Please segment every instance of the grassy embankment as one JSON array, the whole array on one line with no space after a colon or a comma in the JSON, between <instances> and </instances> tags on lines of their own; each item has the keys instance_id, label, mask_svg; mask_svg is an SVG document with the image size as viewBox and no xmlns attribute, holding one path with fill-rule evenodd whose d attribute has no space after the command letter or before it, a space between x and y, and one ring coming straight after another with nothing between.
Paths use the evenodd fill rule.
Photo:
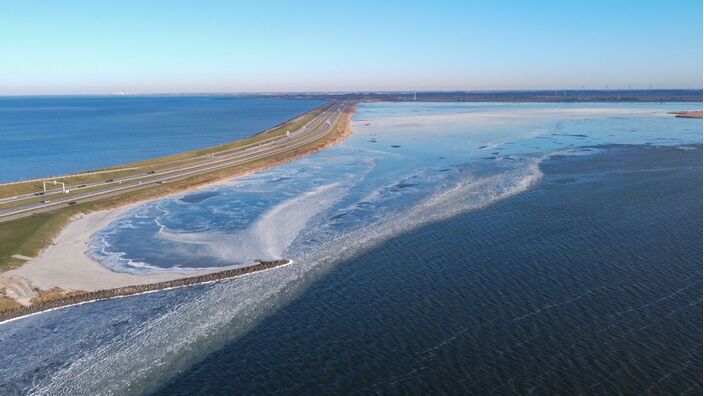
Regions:
<instances>
[{"instance_id":1,"label":"grassy embankment","mask_svg":"<svg viewBox=\"0 0 704 396\"><path fill-rule=\"evenodd\" d=\"M45 247L49 245L59 232L74 216L84 213L116 207L130 203L152 199L222 180L254 172L287 162L327 147L345 138L351 129L349 122L353 113L353 109L349 109L344 116L339 118L331 132L315 141L294 149L257 160L159 185L155 184L147 185L142 189L62 208L49 212L42 213L0 223L0 272L18 267L26 261L12 256L17 255L33 257L39 254ZM267 132L226 145L205 149L163 158L168 160L197 157L220 150L240 147L257 140L262 140L270 137L274 134L284 134L286 130L296 130L325 109L320 108L312 112L293 120ZM138 163L158 166L161 159L155 159ZM82 176L66 176L63 180ZM104 173L99 179L105 178ZM74 179L71 183L77 183Z\"/></svg>"}]
</instances>

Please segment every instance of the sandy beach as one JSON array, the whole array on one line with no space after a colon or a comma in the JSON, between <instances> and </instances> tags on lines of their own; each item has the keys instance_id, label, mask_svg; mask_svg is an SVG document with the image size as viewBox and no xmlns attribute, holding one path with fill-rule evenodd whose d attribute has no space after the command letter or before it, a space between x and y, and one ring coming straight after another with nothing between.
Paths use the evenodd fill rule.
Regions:
<instances>
[{"instance_id":1,"label":"sandy beach","mask_svg":"<svg viewBox=\"0 0 704 396\"><path fill-rule=\"evenodd\" d=\"M14 299L24 305L29 304L31 299L38 294L36 289L49 290L57 287L66 290L92 291L166 281L184 277L184 275L176 272L159 274L139 275L115 272L105 267L91 258L86 253L90 237L96 231L105 226L118 217L139 204L132 204L126 206L82 215L64 228L51 245L37 257L30 260L19 268L0 274L0 287L5 287L7 296ZM204 271L192 275L208 272Z\"/></svg>"},{"instance_id":2,"label":"sandy beach","mask_svg":"<svg viewBox=\"0 0 704 396\"><path fill-rule=\"evenodd\" d=\"M210 268L199 271L191 270L186 272L170 271L162 273L139 275L113 271L94 260L86 253L90 239L93 234L133 208L158 199L165 199L192 191L230 182L232 179L259 171L273 165L269 165L250 169L207 183L194 186L160 196L113 208L80 215L63 228L51 244L36 257L13 256L27 262L20 267L0 274L0 290L4 289L4 296L26 306L33 304L32 299L55 289L60 293L75 291L87 292L158 283L227 270L235 267ZM341 128L340 132L319 147L292 156L274 165L287 162L327 148L345 139L351 132L350 120L346 119L347 125Z\"/></svg>"},{"instance_id":3,"label":"sandy beach","mask_svg":"<svg viewBox=\"0 0 704 396\"><path fill-rule=\"evenodd\" d=\"M0 288L5 288L5 296L25 305L32 304L31 299L43 293L56 288L66 291L83 291L88 292L164 282L226 270L235 267L226 267L205 269L200 271L190 269L186 272L172 271L162 273L138 275L113 271L91 258L87 253L88 245L92 235L132 209L153 201L181 195L193 191L228 183L233 179L258 171L252 170L225 179L189 188L162 196L113 208L79 215L63 228L51 244L36 257L21 257L28 261L20 267L0 274Z\"/></svg>"}]
</instances>

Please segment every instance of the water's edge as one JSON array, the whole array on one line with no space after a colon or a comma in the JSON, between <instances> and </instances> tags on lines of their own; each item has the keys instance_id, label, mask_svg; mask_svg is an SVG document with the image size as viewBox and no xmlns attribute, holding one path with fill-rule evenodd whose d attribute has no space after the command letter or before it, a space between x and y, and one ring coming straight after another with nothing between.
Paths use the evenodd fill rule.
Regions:
<instances>
[{"instance_id":1,"label":"water's edge","mask_svg":"<svg viewBox=\"0 0 704 396\"><path fill-rule=\"evenodd\" d=\"M128 286L110 289L99 290L30 305L6 311L0 311L0 324L48 311L94 302L178 288L221 281L290 264L291 260L284 259L280 260L266 261L260 260L255 264L248 266L211 273L155 283Z\"/></svg>"}]
</instances>

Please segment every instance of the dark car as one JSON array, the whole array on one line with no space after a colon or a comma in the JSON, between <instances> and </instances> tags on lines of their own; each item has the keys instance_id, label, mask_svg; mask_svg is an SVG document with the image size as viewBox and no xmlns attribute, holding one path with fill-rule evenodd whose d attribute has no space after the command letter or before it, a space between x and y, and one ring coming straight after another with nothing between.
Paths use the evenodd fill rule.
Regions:
<instances>
[{"instance_id":1,"label":"dark car","mask_svg":"<svg viewBox=\"0 0 704 396\"><path fill-rule=\"evenodd\" d=\"M105 183L109 183L114 181L114 179L109 179L105 181Z\"/></svg>"},{"instance_id":2,"label":"dark car","mask_svg":"<svg viewBox=\"0 0 704 396\"><path fill-rule=\"evenodd\" d=\"M72 202L68 202L68 205L73 206L71 205L75 205L78 203L75 201L70 201Z\"/></svg>"}]
</instances>

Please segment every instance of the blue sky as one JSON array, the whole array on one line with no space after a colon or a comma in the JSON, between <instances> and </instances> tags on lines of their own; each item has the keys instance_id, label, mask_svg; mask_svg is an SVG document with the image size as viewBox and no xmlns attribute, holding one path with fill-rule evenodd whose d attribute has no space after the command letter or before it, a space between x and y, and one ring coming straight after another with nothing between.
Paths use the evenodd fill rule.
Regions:
<instances>
[{"instance_id":1,"label":"blue sky","mask_svg":"<svg viewBox=\"0 0 704 396\"><path fill-rule=\"evenodd\" d=\"M0 94L36 94L136 92L226 92L283 91L550 89L624 87L693 88L702 87L702 2L697 0L659 1L418 1L328 1L324 2L206 1L39 1L7 0L0 3Z\"/></svg>"}]
</instances>

